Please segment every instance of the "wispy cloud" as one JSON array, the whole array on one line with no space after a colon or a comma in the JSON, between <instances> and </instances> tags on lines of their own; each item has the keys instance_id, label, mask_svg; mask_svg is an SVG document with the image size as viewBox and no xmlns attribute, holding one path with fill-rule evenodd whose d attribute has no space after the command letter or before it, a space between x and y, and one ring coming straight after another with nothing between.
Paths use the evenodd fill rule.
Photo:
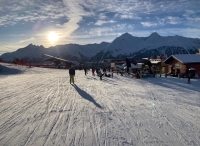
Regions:
<instances>
[{"instance_id":1,"label":"wispy cloud","mask_svg":"<svg viewBox=\"0 0 200 146\"><path fill-rule=\"evenodd\" d=\"M185 17L186 21L190 22L191 23L198 23L200 20L200 10L195 11L193 10L186 10L186 12L182 15Z\"/></svg>"},{"instance_id":2,"label":"wispy cloud","mask_svg":"<svg viewBox=\"0 0 200 146\"><path fill-rule=\"evenodd\" d=\"M21 1L15 2L8 2L6 6L5 3L3 8L1 8L3 14L5 13L5 15L3 15L3 21L0 22L0 25L8 25L13 22L17 22L16 23L23 21L28 22L32 22L41 20L56 19L63 17L62 12L63 14L64 9L62 5L56 3L54 4L43 4L42 2L34 3L32 2L34 1L27 0L22 2ZM0 13L1 15L1 11Z\"/></svg>"},{"instance_id":3,"label":"wispy cloud","mask_svg":"<svg viewBox=\"0 0 200 146\"><path fill-rule=\"evenodd\" d=\"M22 40L17 43L23 43L28 42L28 43L35 40L35 38L34 37L30 37L32 38Z\"/></svg>"},{"instance_id":4,"label":"wispy cloud","mask_svg":"<svg viewBox=\"0 0 200 146\"><path fill-rule=\"evenodd\" d=\"M138 20L142 19L142 18L133 14L123 14L119 16L121 17L119 18L124 19L134 19Z\"/></svg>"},{"instance_id":5,"label":"wispy cloud","mask_svg":"<svg viewBox=\"0 0 200 146\"><path fill-rule=\"evenodd\" d=\"M109 27L105 27L93 28L88 32L88 34L93 36L95 35L99 36L103 34L104 35L112 33L117 33L126 31L127 27L130 31L134 29L134 25L128 24L116 24Z\"/></svg>"},{"instance_id":6,"label":"wispy cloud","mask_svg":"<svg viewBox=\"0 0 200 146\"><path fill-rule=\"evenodd\" d=\"M108 23L114 23L117 22L112 20L106 21L102 20L98 20L95 24L96 25L102 25Z\"/></svg>"},{"instance_id":7,"label":"wispy cloud","mask_svg":"<svg viewBox=\"0 0 200 146\"><path fill-rule=\"evenodd\" d=\"M145 27L154 27L158 25L157 23L151 22L141 22L141 24Z\"/></svg>"},{"instance_id":8,"label":"wispy cloud","mask_svg":"<svg viewBox=\"0 0 200 146\"><path fill-rule=\"evenodd\" d=\"M98 17L100 18L98 19L106 19L107 18L106 14L102 13L101 14L100 13Z\"/></svg>"},{"instance_id":9,"label":"wispy cloud","mask_svg":"<svg viewBox=\"0 0 200 146\"><path fill-rule=\"evenodd\" d=\"M169 36L178 35L186 37L196 38L200 38L200 32L199 34L200 30L200 27L199 29L197 28L165 28L167 29L158 30L157 33L158 31L160 35L161 34L164 36Z\"/></svg>"},{"instance_id":10,"label":"wispy cloud","mask_svg":"<svg viewBox=\"0 0 200 146\"><path fill-rule=\"evenodd\" d=\"M94 23L95 22L91 22L87 23L87 25L93 25Z\"/></svg>"},{"instance_id":11,"label":"wispy cloud","mask_svg":"<svg viewBox=\"0 0 200 146\"><path fill-rule=\"evenodd\" d=\"M68 36L72 34L73 32L79 28L79 24L78 24L83 18L83 16L90 16L91 14L89 12L85 11L83 7L79 4L81 4L80 1L74 1L64 0L64 3L66 7L67 11L65 14L66 16L69 20L68 22L63 24L64 30L65 28L65 33L62 35Z\"/></svg>"},{"instance_id":12,"label":"wispy cloud","mask_svg":"<svg viewBox=\"0 0 200 146\"><path fill-rule=\"evenodd\" d=\"M169 22L167 23L172 24L177 24L181 23L181 19L178 17L168 16L167 18Z\"/></svg>"}]
</instances>

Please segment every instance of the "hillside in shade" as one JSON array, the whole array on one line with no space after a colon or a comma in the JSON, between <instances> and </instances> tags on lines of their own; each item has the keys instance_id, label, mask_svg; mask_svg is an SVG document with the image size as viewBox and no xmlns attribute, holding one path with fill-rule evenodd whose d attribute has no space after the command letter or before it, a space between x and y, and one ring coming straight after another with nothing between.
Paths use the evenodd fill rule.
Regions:
<instances>
[{"instance_id":1,"label":"hillside in shade","mask_svg":"<svg viewBox=\"0 0 200 146\"><path fill-rule=\"evenodd\" d=\"M73 44L59 45L52 47L46 48L42 46L38 46L31 44L14 52L1 55L1 59L9 61L15 58L27 59L37 61L42 61L42 54L47 54L69 60L80 61L100 61L104 59L113 58L124 59L122 58L129 57L141 58L146 57L155 57L161 54L167 57L171 55L180 54L192 54L197 53L200 46L200 39L188 38L180 36L161 36L155 32L150 35L151 36L145 37L135 37L128 33L123 34L115 39L111 43L105 42L98 44L91 44L85 45Z\"/></svg>"}]
</instances>

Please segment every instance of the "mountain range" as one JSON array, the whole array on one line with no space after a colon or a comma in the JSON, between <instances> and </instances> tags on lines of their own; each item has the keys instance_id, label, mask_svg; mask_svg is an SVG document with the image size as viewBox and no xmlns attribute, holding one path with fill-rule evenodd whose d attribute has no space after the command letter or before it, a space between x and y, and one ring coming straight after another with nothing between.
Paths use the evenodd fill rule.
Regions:
<instances>
[{"instance_id":1,"label":"mountain range","mask_svg":"<svg viewBox=\"0 0 200 146\"><path fill-rule=\"evenodd\" d=\"M197 53L200 48L200 39L196 38L188 38L180 36L160 36L158 33L154 32L150 36L146 37L135 37L128 33L125 33L115 39L111 43L105 42L98 44L89 44L85 45L73 44L59 45L47 48L43 46L39 46L31 44L23 48L21 48L13 52L9 53L5 53L0 56L1 59L7 61L11 61L15 58L23 59L26 60L30 60L34 62L38 62L42 61L42 54L47 54L58 57L68 60L83 62L88 61L101 61L104 59L124 59L127 57L135 57L136 59L147 58L153 57L154 58L162 54L166 57L177 54L193 54Z\"/></svg>"}]
</instances>

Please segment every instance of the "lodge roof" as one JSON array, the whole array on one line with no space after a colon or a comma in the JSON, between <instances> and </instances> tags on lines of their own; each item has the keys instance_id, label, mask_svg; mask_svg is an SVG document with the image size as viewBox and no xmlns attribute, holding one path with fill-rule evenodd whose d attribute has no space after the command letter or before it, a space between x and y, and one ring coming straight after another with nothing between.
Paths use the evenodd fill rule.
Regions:
<instances>
[{"instance_id":1,"label":"lodge roof","mask_svg":"<svg viewBox=\"0 0 200 146\"><path fill-rule=\"evenodd\" d=\"M200 63L200 55L196 54L180 54L178 55L172 55L165 60L164 63L169 64L169 62L173 59L177 59L175 60L179 61L184 64L189 63Z\"/></svg>"},{"instance_id":2,"label":"lodge roof","mask_svg":"<svg viewBox=\"0 0 200 146\"><path fill-rule=\"evenodd\" d=\"M161 62L161 59L150 59L150 62L153 64L157 64Z\"/></svg>"}]
</instances>

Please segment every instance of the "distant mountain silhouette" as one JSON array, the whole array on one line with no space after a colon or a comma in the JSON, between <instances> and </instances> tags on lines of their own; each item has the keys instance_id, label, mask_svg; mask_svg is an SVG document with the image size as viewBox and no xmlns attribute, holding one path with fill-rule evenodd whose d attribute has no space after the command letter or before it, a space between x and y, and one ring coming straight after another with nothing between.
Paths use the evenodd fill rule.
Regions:
<instances>
[{"instance_id":1,"label":"distant mountain silhouette","mask_svg":"<svg viewBox=\"0 0 200 146\"><path fill-rule=\"evenodd\" d=\"M197 52L200 47L200 39L188 38L180 36L160 36L158 33L154 32L147 37L135 37L128 33L125 33L115 39L111 43L105 42L98 44L89 44L85 45L73 44L59 45L52 47L46 48L42 46L38 46L31 44L23 48L21 48L16 51L9 53L2 54L0 58L4 60L9 61L13 60L14 58L18 58L26 60L30 60L36 62L40 62L42 59L42 54L47 54L51 55L65 59L70 60L82 62L87 61L99 61L110 58L123 59L126 57L134 57L138 58L149 57L155 57L161 54L167 57L173 54L193 54Z\"/></svg>"}]
</instances>

